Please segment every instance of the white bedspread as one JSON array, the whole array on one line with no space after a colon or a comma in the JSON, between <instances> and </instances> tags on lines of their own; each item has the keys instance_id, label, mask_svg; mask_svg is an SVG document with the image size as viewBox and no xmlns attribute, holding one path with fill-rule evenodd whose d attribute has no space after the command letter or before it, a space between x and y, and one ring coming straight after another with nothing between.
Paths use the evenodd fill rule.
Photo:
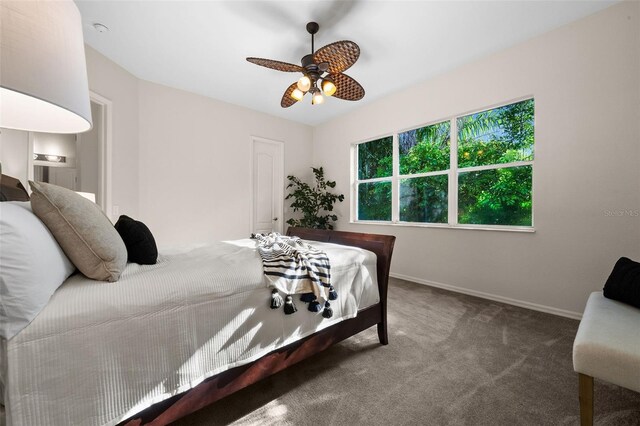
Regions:
<instances>
[{"instance_id":1,"label":"white bedspread","mask_svg":"<svg viewBox=\"0 0 640 426\"><path fill-rule=\"evenodd\" d=\"M267 353L342 320L356 316L357 310L379 302L374 254L356 248L313 242L315 246L327 252L331 262L332 280L340 297L332 305L335 317L327 319L306 310L306 305L295 298L298 312L291 316L269 308L270 293L265 284L261 261L252 239L218 243L189 250L161 254L157 265L147 266L129 264L117 283L108 283L89 280L80 275L70 277L34 321L6 344L5 360L8 366L4 376L7 425L112 425L157 402L193 387L212 375L259 358Z\"/></svg>"}]
</instances>

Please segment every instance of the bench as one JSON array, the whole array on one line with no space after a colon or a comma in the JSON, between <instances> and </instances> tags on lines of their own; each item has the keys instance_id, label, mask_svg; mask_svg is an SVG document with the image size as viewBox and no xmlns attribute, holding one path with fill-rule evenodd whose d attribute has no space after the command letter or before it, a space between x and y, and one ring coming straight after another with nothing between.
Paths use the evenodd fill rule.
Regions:
<instances>
[{"instance_id":1,"label":"bench","mask_svg":"<svg viewBox=\"0 0 640 426\"><path fill-rule=\"evenodd\" d=\"M632 306L605 298L601 291L592 293L589 298L574 342L573 351L573 361L574 369L579 375L579 394L581 426L593 425L593 380L596 378L640 393L640 310Z\"/></svg>"}]
</instances>

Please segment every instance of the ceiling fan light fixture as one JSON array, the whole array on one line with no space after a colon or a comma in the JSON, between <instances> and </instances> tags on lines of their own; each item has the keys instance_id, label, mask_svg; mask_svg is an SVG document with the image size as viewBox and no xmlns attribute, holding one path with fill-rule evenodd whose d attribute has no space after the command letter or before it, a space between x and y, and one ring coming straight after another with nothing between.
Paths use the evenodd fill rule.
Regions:
<instances>
[{"instance_id":1,"label":"ceiling fan light fixture","mask_svg":"<svg viewBox=\"0 0 640 426\"><path fill-rule=\"evenodd\" d=\"M316 88L314 88L314 90L312 92L312 105L316 105L321 104L324 102L324 99L320 90Z\"/></svg>"},{"instance_id":2,"label":"ceiling fan light fixture","mask_svg":"<svg viewBox=\"0 0 640 426\"><path fill-rule=\"evenodd\" d=\"M301 72L303 76L289 85L282 96L280 103L282 108L288 108L303 99L306 93L310 93L312 105L322 104L325 96L351 101L357 101L363 98L365 94L363 87L354 79L343 72L348 69L357 61L360 55L360 48L355 42L347 40L336 41L316 50L314 43L314 35L318 32L319 24L310 21L307 25L307 30L311 36L311 52L302 57L300 65L269 59L250 57L245 58L249 62L261 66L283 72Z\"/></svg>"},{"instance_id":3,"label":"ceiling fan light fixture","mask_svg":"<svg viewBox=\"0 0 640 426\"><path fill-rule=\"evenodd\" d=\"M299 90L306 93L311 87L311 79L306 75L305 75L299 79L297 83L297 86Z\"/></svg>"},{"instance_id":4,"label":"ceiling fan light fixture","mask_svg":"<svg viewBox=\"0 0 640 426\"><path fill-rule=\"evenodd\" d=\"M298 88L295 88L292 92L290 97L297 101L301 101L303 98L305 94L305 93Z\"/></svg>"},{"instance_id":5,"label":"ceiling fan light fixture","mask_svg":"<svg viewBox=\"0 0 640 426\"><path fill-rule=\"evenodd\" d=\"M335 84L331 78L327 77L324 77L322 83L322 89L323 93L327 96L331 96L336 92L337 88Z\"/></svg>"}]
</instances>

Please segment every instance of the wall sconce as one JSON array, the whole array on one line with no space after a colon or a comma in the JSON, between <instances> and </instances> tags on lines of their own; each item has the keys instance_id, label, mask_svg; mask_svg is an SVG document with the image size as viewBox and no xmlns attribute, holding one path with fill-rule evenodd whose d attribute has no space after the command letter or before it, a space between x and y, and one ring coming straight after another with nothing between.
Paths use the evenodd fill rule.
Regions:
<instances>
[{"instance_id":1,"label":"wall sconce","mask_svg":"<svg viewBox=\"0 0 640 426\"><path fill-rule=\"evenodd\" d=\"M39 161L51 162L56 163L66 163L66 156L55 155L45 154L38 154L34 153L33 156L34 160Z\"/></svg>"}]
</instances>

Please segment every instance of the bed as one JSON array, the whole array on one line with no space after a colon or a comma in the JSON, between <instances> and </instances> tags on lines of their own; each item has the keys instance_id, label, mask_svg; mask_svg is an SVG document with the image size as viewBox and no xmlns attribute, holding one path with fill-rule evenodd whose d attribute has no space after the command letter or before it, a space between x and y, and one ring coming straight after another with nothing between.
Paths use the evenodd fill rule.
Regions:
<instances>
[{"instance_id":1,"label":"bed","mask_svg":"<svg viewBox=\"0 0 640 426\"><path fill-rule=\"evenodd\" d=\"M232 241L169 252L153 267L129 264L118 283L91 282L80 274L73 275L58 290L45 308L33 322L13 338L0 345L4 355L4 395L8 424L34 424L165 425L307 358L375 324L381 344L387 344L386 301L389 270L395 237L347 232L290 228L287 233L311 241L331 258L334 283L340 297L334 307L335 317L326 319L306 311L303 303L297 301L299 312L290 316L268 309L255 251L250 240ZM191 273L193 283L205 283L208 276L215 275L221 284L213 290L204 284L185 289L175 283ZM195 267L204 263L208 266L203 271ZM115 286L123 290L113 297ZM234 270L231 274L222 264Z\"/></svg>"},{"instance_id":2,"label":"bed","mask_svg":"<svg viewBox=\"0 0 640 426\"><path fill-rule=\"evenodd\" d=\"M378 336L381 344L388 345L387 322L387 289L391 258L395 242L394 236L298 228L289 228L287 235L294 235L307 240L324 242L362 248L376 254L376 274L379 297L378 302L357 312L357 316L337 323L272 352L250 363L226 371L211 377L192 389L155 405L120 423L129 426L144 424L161 425L167 424L208 405L228 395L280 371L372 326L377 326Z\"/></svg>"}]
</instances>

